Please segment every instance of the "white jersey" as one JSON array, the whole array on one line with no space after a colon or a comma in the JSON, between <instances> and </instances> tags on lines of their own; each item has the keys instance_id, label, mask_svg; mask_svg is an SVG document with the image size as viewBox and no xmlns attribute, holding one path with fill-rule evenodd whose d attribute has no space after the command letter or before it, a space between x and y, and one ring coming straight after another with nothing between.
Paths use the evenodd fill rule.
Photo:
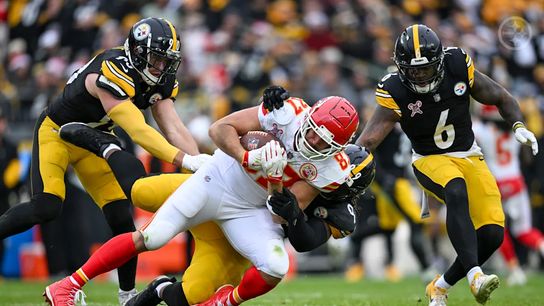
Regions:
<instances>
[{"instance_id":1,"label":"white jersey","mask_svg":"<svg viewBox=\"0 0 544 306\"><path fill-rule=\"evenodd\" d=\"M258 117L263 130L271 133L281 140L285 147L288 159L288 163L284 171L284 175L283 180L284 186L291 186L295 181L304 180L321 191L328 192L335 190L349 178L349 167L350 163L349 158L346 153L342 151L333 157L320 161L311 161L305 158L302 154L295 150L295 136L300 127L308 114L310 107L302 99L296 98L291 98L286 100L284 105L281 109L270 112L265 109L261 103Z\"/></svg>"},{"instance_id":2,"label":"white jersey","mask_svg":"<svg viewBox=\"0 0 544 306\"><path fill-rule=\"evenodd\" d=\"M499 129L495 124L487 124L477 121L473 123L473 130L478 143L483 151L487 165L497 181L499 188L504 199L518 193L525 188L519 160L520 145L516 140L512 132Z\"/></svg>"}]
</instances>

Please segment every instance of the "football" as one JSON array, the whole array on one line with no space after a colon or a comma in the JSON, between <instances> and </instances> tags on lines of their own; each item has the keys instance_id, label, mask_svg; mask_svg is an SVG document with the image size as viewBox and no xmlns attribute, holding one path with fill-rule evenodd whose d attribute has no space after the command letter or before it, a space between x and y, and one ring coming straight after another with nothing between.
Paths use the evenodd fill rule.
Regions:
<instances>
[{"instance_id":1,"label":"football","mask_svg":"<svg viewBox=\"0 0 544 306\"><path fill-rule=\"evenodd\" d=\"M270 133L263 131L249 131L244 135L240 137L240 142L244 149L249 151L254 150L260 148L265 145L268 141L274 140L278 141L283 148L283 144L277 137Z\"/></svg>"}]
</instances>

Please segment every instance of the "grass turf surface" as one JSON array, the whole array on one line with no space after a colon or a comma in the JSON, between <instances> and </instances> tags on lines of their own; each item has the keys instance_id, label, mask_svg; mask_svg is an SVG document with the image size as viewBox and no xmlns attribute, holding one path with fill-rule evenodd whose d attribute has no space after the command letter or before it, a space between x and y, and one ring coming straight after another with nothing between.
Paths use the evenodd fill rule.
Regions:
<instances>
[{"instance_id":1,"label":"grass turf surface","mask_svg":"<svg viewBox=\"0 0 544 306\"><path fill-rule=\"evenodd\" d=\"M355 305L376 306L409 305L413 306L427 305L424 295L424 285L418 278L407 278L397 283L389 283L382 281L366 280L356 283L346 283L342 278L333 276L299 276L298 278L282 284L267 295L246 303L243 305L287 305L291 306L314 305L326 306ZM486 305L493 306L544 306L544 275L533 275L526 286L508 287L504 284L505 278L501 277L502 285L492 294L492 300ZM24 306L45 305L41 294L47 283L3 280L0 284L0 305ZM88 306L94 306L117 305L117 285L110 283L93 282L85 286L86 299ZM470 293L466 280L462 280L450 291L448 305L478 305ZM140 283L136 286L140 289L144 287L145 283Z\"/></svg>"}]
</instances>

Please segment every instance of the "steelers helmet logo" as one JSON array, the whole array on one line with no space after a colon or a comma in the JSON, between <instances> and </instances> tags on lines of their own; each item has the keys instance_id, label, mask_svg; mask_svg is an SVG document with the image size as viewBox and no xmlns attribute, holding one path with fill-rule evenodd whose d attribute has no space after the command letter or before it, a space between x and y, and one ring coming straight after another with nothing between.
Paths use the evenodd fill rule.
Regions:
<instances>
[{"instance_id":1,"label":"steelers helmet logo","mask_svg":"<svg viewBox=\"0 0 544 306\"><path fill-rule=\"evenodd\" d=\"M162 100L163 98L161 94L160 93L156 93L152 95L149 100L149 103L152 104L156 103L158 101Z\"/></svg>"},{"instance_id":2,"label":"steelers helmet logo","mask_svg":"<svg viewBox=\"0 0 544 306\"><path fill-rule=\"evenodd\" d=\"M135 28L133 32L135 39L139 41L146 39L150 34L151 32L151 27L146 23L142 23Z\"/></svg>"},{"instance_id":3,"label":"steelers helmet logo","mask_svg":"<svg viewBox=\"0 0 544 306\"><path fill-rule=\"evenodd\" d=\"M316 166L310 163L306 163L302 165L300 169L300 176L306 179L311 181L317 177L317 170Z\"/></svg>"},{"instance_id":4,"label":"steelers helmet logo","mask_svg":"<svg viewBox=\"0 0 544 306\"><path fill-rule=\"evenodd\" d=\"M466 83L462 82L459 82L455 84L454 89L454 93L458 96L462 96L466 91L467 87Z\"/></svg>"}]
</instances>

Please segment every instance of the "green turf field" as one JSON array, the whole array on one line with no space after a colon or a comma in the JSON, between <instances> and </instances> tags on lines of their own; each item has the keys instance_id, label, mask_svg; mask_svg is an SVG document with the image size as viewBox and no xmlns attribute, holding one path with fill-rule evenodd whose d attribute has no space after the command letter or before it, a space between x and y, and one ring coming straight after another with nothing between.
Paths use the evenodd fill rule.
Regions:
<instances>
[{"instance_id":1,"label":"green turf field","mask_svg":"<svg viewBox=\"0 0 544 306\"><path fill-rule=\"evenodd\" d=\"M299 276L299 278L282 284L271 293L243 305L285 305L289 306L316 305L328 306L339 305L366 305L371 306L412 305L427 305L423 295L424 286L419 279L410 278L394 284L381 281L364 280L358 283L348 284L342 278L327 276ZM526 286L518 287L508 287L504 285L494 292L490 306L544 306L544 276L532 276ZM20 306L45 305L41 296L45 283L27 283L3 280L0 284L0 305L16 305ZM115 284L107 283L91 283L85 287L88 306L117 305L117 288ZM478 305L470 295L467 283L463 280L450 292L449 305ZM142 288L145 284L139 284L138 288Z\"/></svg>"}]
</instances>

